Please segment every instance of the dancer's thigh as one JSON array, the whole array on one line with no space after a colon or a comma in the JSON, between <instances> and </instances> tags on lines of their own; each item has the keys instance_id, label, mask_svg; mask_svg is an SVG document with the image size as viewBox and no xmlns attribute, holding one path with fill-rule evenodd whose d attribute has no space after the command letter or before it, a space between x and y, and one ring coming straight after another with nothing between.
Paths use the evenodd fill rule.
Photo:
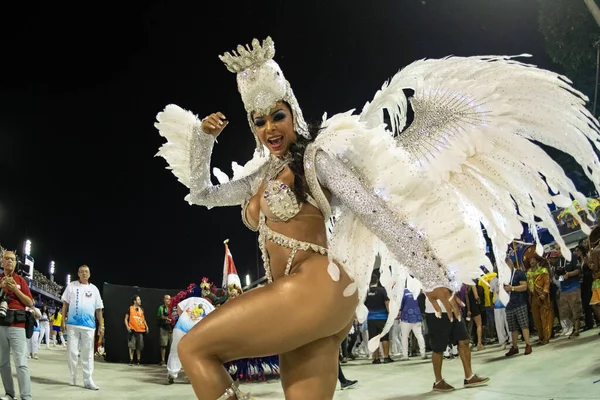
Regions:
<instances>
[{"instance_id":1,"label":"dancer's thigh","mask_svg":"<svg viewBox=\"0 0 600 400\"><path fill-rule=\"evenodd\" d=\"M352 281L343 273L338 282L333 281L327 272L327 257L314 257L307 260L297 269L297 273L279 279L273 283L250 291L228 302L210 314L200 322L182 339L180 349L202 356L213 356L224 362L246 358L286 353L319 339L334 336L351 324L357 303L357 296L343 297L343 291Z\"/></svg>"}]
</instances>

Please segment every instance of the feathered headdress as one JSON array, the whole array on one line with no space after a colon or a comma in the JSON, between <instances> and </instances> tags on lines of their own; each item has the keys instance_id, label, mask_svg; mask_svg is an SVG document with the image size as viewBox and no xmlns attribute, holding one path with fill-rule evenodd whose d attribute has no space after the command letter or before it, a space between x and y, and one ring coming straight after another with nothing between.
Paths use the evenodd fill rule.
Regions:
<instances>
[{"instance_id":1,"label":"feathered headdress","mask_svg":"<svg viewBox=\"0 0 600 400\"><path fill-rule=\"evenodd\" d=\"M248 121L257 142L257 148L262 151L263 147L256 135L252 118L252 112L264 114L268 113L278 101L285 101L290 107L293 115L295 132L305 138L310 139L308 128L296 98L289 83L285 78L279 66L273 59L275 52L274 41L268 36L262 44L255 38L252 42L252 47L239 45L237 51L227 52L219 57L229 71L237 74L237 84L247 113Z\"/></svg>"}]
</instances>

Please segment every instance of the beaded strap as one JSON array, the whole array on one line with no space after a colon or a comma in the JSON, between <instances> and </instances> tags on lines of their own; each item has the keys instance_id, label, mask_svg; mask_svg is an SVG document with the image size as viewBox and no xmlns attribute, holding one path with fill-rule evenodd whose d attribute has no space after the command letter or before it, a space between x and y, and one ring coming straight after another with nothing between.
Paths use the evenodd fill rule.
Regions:
<instances>
[{"instance_id":1,"label":"beaded strap","mask_svg":"<svg viewBox=\"0 0 600 400\"><path fill-rule=\"evenodd\" d=\"M225 390L224 394L220 396L217 400L250 400L250 395L248 394L243 394L239 389L239 382L235 381L237 382L232 382L232 384Z\"/></svg>"},{"instance_id":2,"label":"beaded strap","mask_svg":"<svg viewBox=\"0 0 600 400\"><path fill-rule=\"evenodd\" d=\"M285 275L289 275L294 257L297 251L311 251L323 255L327 255L328 251L326 248L315 244L301 241L288 237L269 228L266 223L266 218L261 210L259 218L259 245L262 255L263 262L265 270L265 274L269 283L273 283L269 257L266 247L266 241L268 240L280 246L291 249L292 251L286 264Z\"/></svg>"}]
</instances>

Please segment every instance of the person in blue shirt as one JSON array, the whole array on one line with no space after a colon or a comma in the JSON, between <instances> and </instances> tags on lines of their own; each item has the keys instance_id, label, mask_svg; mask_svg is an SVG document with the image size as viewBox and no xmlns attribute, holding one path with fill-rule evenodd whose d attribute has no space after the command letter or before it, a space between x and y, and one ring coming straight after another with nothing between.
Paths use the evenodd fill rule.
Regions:
<instances>
[{"instance_id":1,"label":"person in blue shirt","mask_svg":"<svg viewBox=\"0 0 600 400\"><path fill-rule=\"evenodd\" d=\"M409 356L408 349L408 340L411 330L418 342L421 358L427 360L425 342L422 331L422 316L420 307L417 300L418 294L414 294L407 288L405 288L401 307L400 320L400 324L402 335L401 337L403 356L402 360L408 360Z\"/></svg>"},{"instance_id":2,"label":"person in blue shirt","mask_svg":"<svg viewBox=\"0 0 600 400\"><path fill-rule=\"evenodd\" d=\"M509 301L506 307L506 317L509 331L511 332L512 346L505 356L512 356L519 353L518 344L518 339L519 329L521 329L526 346L524 354L528 355L532 353L532 348L530 342L529 320L527 306L528 287L527 278L524 272L516 268L510 259L507 259L506 262L509 266L511 270L510 285L504 285L505 290L509 295Z\"/></svg>"},{"instance_id":3,"label":"person in blue shirt","mask_svg":"<svg viewBox=\"0 0 600 400\"><path fill-rule=\"evenodd\" d=\"M573 257L572 261L567 263L563 269L557 272L559 275L560 287L559 312L561 319L569 319L573 325L573 330L568 339L579 336L580 321L580 317L583 311L582 307L580 277L581 271L581 266L577 257Z\"/></svg>"}]
</instances>

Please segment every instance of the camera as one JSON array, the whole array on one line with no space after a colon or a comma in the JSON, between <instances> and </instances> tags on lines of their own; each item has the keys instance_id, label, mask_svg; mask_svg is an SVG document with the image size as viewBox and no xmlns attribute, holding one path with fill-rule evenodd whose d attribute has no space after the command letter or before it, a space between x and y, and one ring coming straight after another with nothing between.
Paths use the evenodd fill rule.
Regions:
<instances>
[{"instance_id":1,"label":"camera","mask_svg":"<svg viewBox=\"0 0 600 400\"><path fill-rule=\"evenodd\" d=\"M556 267L554 271L554 277L560 281L562 281L562 276L563 276L567 273L566 266L564 265L560 265Z\"/></svg>"},{"instance_id":2,"label":"camera","mask_svg":"<svg viewBox=\"0 0 600 400\"><path fill-rule=\"evenodd\" d=\"M9 300L3 289L0 289L0 318L5 318L8 310L8 302Z\"/></svg>"}]
</instances>

